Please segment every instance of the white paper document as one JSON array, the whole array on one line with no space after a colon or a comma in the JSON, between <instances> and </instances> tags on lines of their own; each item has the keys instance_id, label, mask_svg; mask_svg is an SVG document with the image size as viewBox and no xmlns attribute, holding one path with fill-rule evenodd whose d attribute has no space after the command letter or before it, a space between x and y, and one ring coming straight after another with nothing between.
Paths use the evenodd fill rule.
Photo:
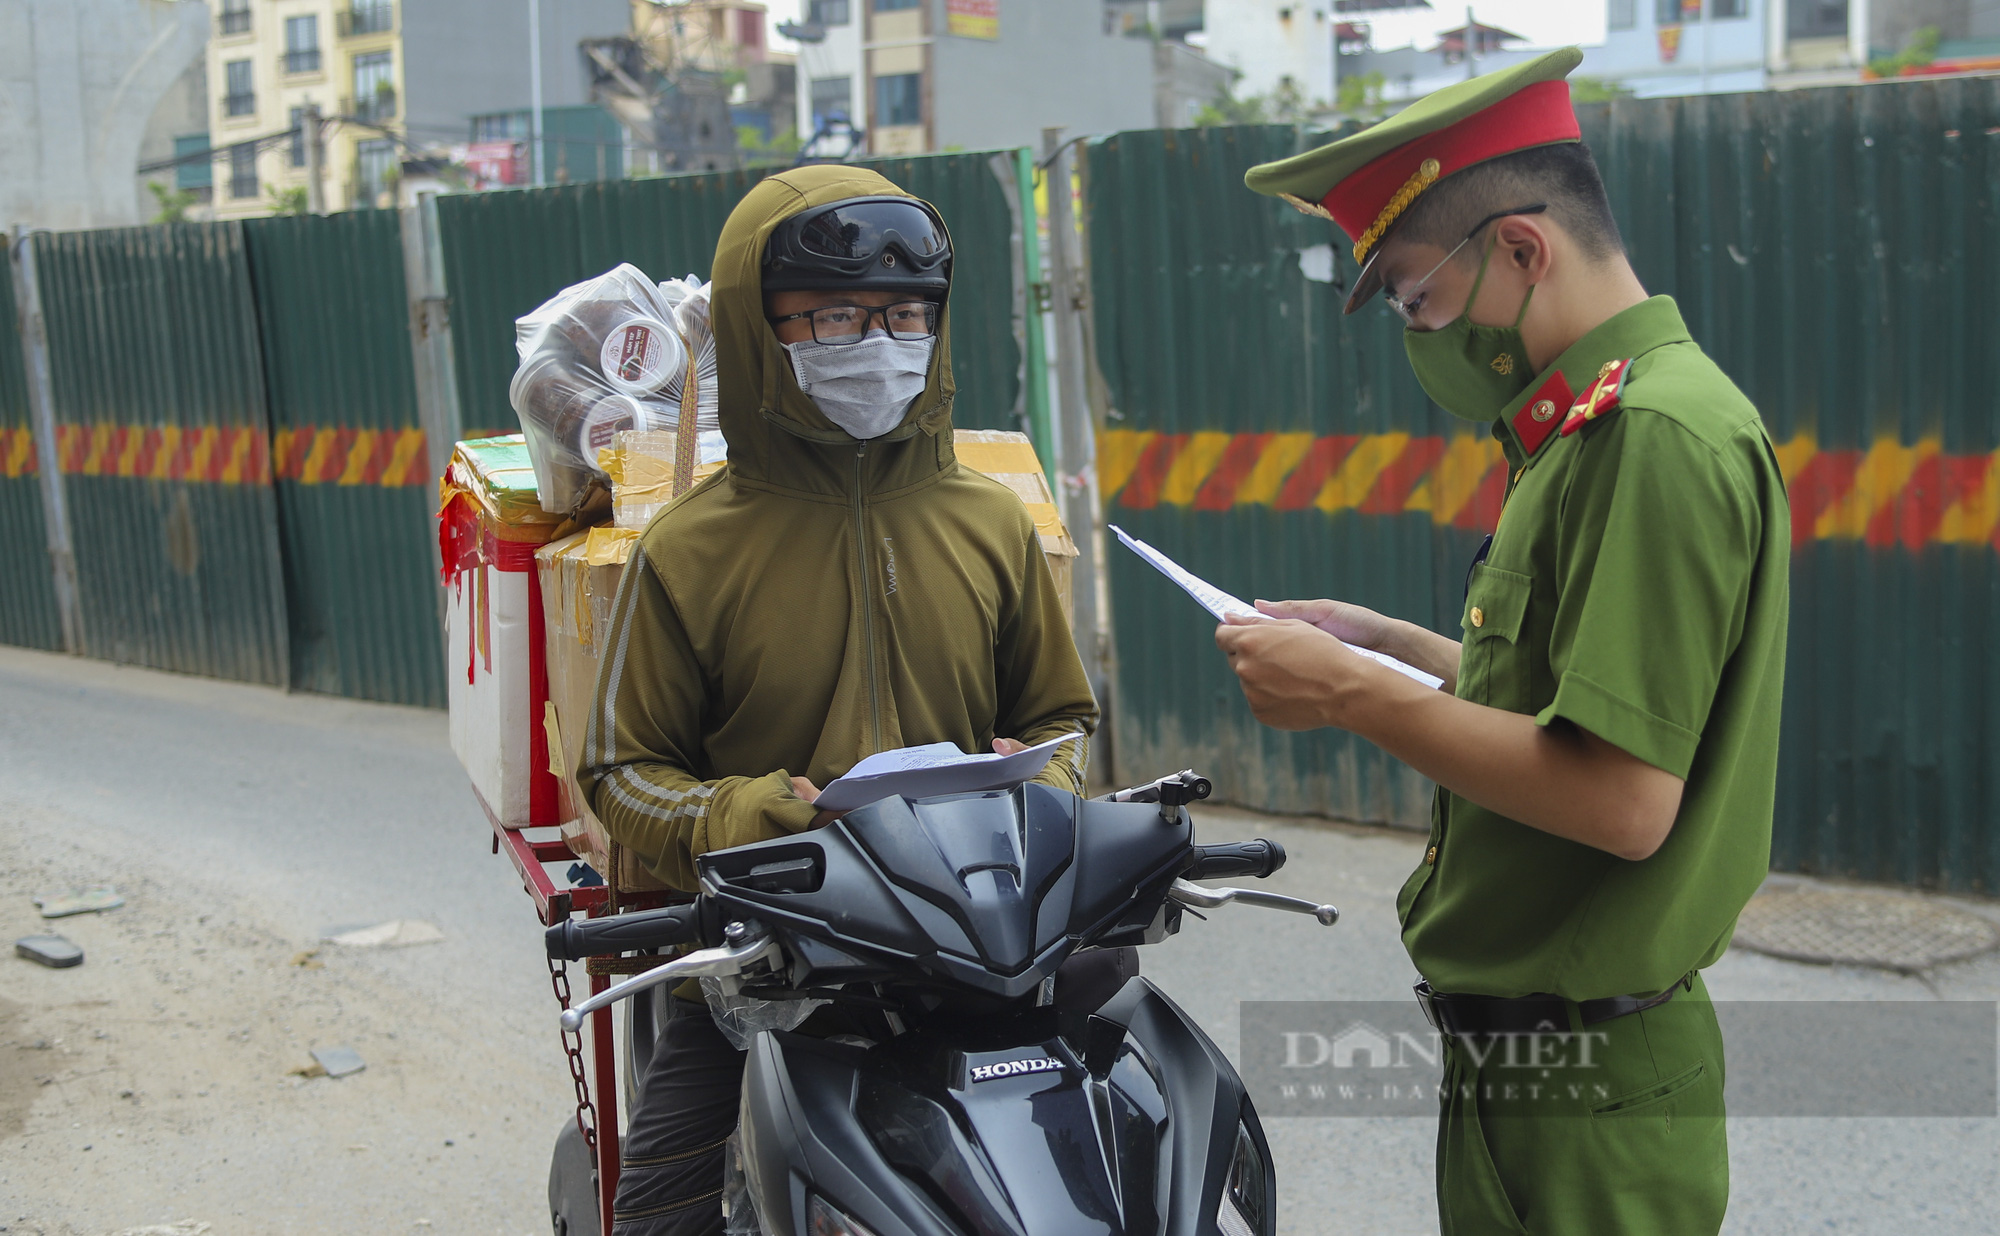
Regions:
<instances>
[{"instance_id":1,"label":"white paper document","mask_svg":"<svg viewBox=\"0 0 2000 1236\"><path fill-rule=\"evenodd\" d=\"M1107 525L1118 537L1123 544L1189 594L1219 621L1232 614L1244 615L1255 618L1268 618L1252 606L1196 576L1146 543L1127 534L1115 525ZM1442 679L1387 655L1342 642L1343 646L1360 655L1378 662L1434 689L1442 686Z\"/></svg>"},{"instance_id":2,"label":"white paper document","mask_svg":"<svg viewBox=\"0 0 2000 1236\"><path fill-rule=\"evenodd\" d=\"M814 804L823 810L848 811L893 795L914 798L1010 788L1030 780L1042 771L1060 744L1083 736L1072 734L1050 739L1012 755L994 753L967 755L948 742L884 751L860 760L848 773L827 785Z\"/></svg>"}]
</instances>

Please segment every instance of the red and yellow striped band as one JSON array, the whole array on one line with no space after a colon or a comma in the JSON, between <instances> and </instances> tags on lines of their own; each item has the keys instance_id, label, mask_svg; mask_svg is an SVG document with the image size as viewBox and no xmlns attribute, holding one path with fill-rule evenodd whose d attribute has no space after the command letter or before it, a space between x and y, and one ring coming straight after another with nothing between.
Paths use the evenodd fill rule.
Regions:
<instances>
[{"instance_id":1,"label":"red and yellow striped band","mask_svg":"<svg viewBox=\"0 0 2000 1236\"><path fill-rule=\"evenodd\" d=\"M60 425L56 442L62 474L234 484L287 481L305 484L399 486L422 485L429 481L424 432L419 429L371 429L311 426L283 429L270 438L260 429L225 426L96 425ZM31 429L0 427L0 476L14 478L36 474L38 468Z\"/></svg>"},{"instance_id":2,"label":"red and yellow striped band","mask_svg":"<svg viewBox=\"0 0 2000 1236\"><path fill-rule=\"evenodd\" d=\"M1099 436L1098 475L1106 506L1133 509L1172 507L1217 513L1243 507L1371 514L1422 513L1439 525L1490 531L1496 525L1507 482L1507 466L1496 441L1468 435L1447 438L1399 433L1319 436L1308 433L1165 433L1116 429ZM1946 454L1935 437L1908 444L1884 438L1865 449L1820 449L1810 434L1800 434L1775 448L1790 498L1794 542L1841 540L1916 550L1927 544L2000 545L2000 454Z\"/></svg>"}]
</instances>

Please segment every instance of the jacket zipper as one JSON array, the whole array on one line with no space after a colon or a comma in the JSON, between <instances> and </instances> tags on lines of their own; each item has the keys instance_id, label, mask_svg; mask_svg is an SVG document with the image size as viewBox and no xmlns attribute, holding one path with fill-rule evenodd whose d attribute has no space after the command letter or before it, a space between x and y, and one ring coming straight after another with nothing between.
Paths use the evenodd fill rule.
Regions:
<instances>
[{"instance_id":1,"label":"jacket zipper","mask_svg":"<svg viewBox=\"0 0 2000 1236\"><path fill-rule=\"evenodd\" d=\"M858 444L855 456L854 519L864 637L867 651L868 692L873 740L872 751L879 752L884 748L877 680L876 653L872 627L872 586L863 500L863 468L866 445Z\"/></svg>"}]
</instances>

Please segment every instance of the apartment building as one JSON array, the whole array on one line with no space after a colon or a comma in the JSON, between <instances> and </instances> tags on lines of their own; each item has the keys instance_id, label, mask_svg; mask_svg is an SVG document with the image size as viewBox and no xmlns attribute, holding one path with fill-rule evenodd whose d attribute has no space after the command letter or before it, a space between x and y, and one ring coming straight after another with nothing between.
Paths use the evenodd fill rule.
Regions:
<instances>
[{"instance_id":1,"label":"apartment building","mask_svg":"<svg viewBox=\"0 0 2000 1236\"><path fill-rule=\"evenodd\" d=\"M311 106L323 117L321 186L328 211L393 205L403 161L473 143L526 142L532 134L531 17L539 16L544 126L543 179L554 179L553 164L578 162L576 179L590 178L606 166L622 167L622 140L614 123L578 128L579 111L592 111L580 41L624 34L629 24L627 0L272 0L211 0L214 22L206 58L210 105L208 134L183 137L180 146L196 151L203 140L213 152L213 217L226 219L268 214L284 195L305 189L309 154L300 116Z\"/></svg>"},{"instance_id":2,"label":"apartment building","mask_svg":"<svg viewBox=\"0 0 2000 1236\"><path fill-rule=\"evenodd\" d=\"M786 29L799 43L799 132L809 135L845 121L864 131L867 152L885 155L1040 144L1042 128L1060 125L1075 134L1152 127L1156 121L1154 48L1149 37L1130 37L1098 0L805 0L799 25Z\"/></svg>"}]
</instances>

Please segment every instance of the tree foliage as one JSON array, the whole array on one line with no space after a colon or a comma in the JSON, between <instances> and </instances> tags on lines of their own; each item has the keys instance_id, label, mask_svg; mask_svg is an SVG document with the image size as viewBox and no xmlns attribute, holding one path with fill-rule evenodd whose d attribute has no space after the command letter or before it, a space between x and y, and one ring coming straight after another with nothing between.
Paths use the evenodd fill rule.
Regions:
<instances>
[{"instance_id":1,"label":"tree foliage","mask_svg":"<svg viewBox=\"0 0 2000 1236\"><path fill-rule=\"evenodd\" d=\"M155 223L177 223L187 221L187 212L200 201L194 190L170 188L163 182L154 180L147 182L147 187L154 197L159 210L150 222Z\"/></svg>"}]
</instances>

